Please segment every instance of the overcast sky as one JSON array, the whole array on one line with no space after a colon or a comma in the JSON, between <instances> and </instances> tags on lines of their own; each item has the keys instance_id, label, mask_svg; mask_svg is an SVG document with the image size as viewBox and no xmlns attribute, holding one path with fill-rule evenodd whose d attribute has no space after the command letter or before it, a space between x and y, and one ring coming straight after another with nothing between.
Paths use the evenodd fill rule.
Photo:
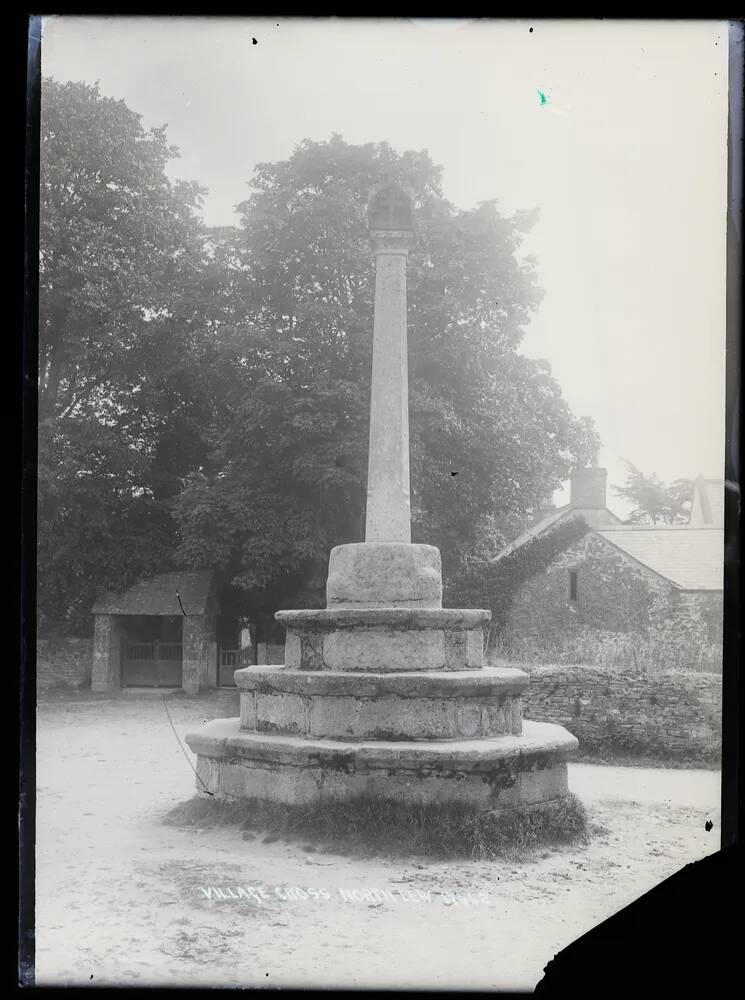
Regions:
<instances>
[{"instance_id":1,"label":"overcast sky","mask_svg":"<svg viewBox=\"0 0 745 1000\"><path fill-rule=\"evenodd\" d=\"M604 445L600 457L613 484L624 482L623 458L664 478L723 475L724 409L727 27L719 22L479 21L126 18L63 17L43 20L42 72L61 80L99 81L102 94L122 99L150 125L168 124L168 137L182 152L171 174L197 180L210 189L203 213L208 224L231 224L255 163L287 158L301 139L326 140L336 131L351 143L387 141L397 150L426 149L443 168L445 196L466 210L483 199L496 199L504 210L540 208L540 218L523 249L536 257L545 298L522 345L525 354L548 359L574 413L594 417ZM609 490L610 507L626 511Z\"/></svg>"}]
</instances>

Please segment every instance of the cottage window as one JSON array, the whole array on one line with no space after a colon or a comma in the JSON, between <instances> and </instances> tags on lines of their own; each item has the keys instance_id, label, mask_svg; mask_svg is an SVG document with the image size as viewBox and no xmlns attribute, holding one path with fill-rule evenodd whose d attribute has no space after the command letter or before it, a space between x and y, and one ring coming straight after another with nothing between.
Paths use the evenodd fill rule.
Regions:
<instances>
[{"instance_id":1,"label":"cottage window","mask_svg":"<svg viewBox=\"0 0 745 1000\"><path fill-rule=\"evenodd\" d=\"M578 570L571 570L569 573L569 601L573 606L578 604Z\"/></svg>"}]
</instances>

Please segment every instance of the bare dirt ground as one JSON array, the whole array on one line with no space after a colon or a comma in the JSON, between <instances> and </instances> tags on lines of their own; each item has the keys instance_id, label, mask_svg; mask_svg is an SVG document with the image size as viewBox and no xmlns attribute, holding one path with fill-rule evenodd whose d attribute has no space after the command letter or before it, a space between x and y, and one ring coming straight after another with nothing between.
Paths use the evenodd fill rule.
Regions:
<instances>
[{"instance_id":1,"label":"bare dirt ground","mask_svg":"<svg viewBox=\"0 0 745 1000\"><path fill-rule=\"evenodd\" d=\"M524 862L442 862L429 859L360 859L306 851L303 844L268 843L234 828L179 828L163 824L163 815L195 793L195 778L169 723L161 695L122 695L112 699L85 695L39 703L37 729L36 984L461 988L533 989L554 953L685 865L719 849L719 772L570 765L570 785L586 804L595 833L589 845L542 852ZM237 715L237 693L226 691L195 699L168 698L168 707L180 737L206 719ZM365 901L360 895L369 889L390 890L385 899Z\"/></svg>"}]
</instances>

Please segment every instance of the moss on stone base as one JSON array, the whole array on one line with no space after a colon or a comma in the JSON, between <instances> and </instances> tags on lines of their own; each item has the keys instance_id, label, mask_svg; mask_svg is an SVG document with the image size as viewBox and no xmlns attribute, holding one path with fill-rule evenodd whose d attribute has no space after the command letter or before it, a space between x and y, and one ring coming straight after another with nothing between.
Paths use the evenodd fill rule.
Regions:
<instances>
[{"instance_id":1,"label":"moss on stone base","mask_svg":"<svg viewBox=\"0 0 745 1000\"><path fill-rule=\"evenodd\" d=\"M164 819L170 825L206 827L225 825L242 827L245 839L252 839L251 832L264 834L266 838L302 842L306 848L367 855L426 856L441 858L470 857L475 859L518 858L547 846L587 842L589 834L585 809L575 795L570 795L538 807L513 809L500 812L480 812L458 805L432 805L415 807L366 799L355 799L342 803L321 803L309 805L290 805L253 799L229 800L198 796L174 808Z\"/></svg>"}]
</instances>

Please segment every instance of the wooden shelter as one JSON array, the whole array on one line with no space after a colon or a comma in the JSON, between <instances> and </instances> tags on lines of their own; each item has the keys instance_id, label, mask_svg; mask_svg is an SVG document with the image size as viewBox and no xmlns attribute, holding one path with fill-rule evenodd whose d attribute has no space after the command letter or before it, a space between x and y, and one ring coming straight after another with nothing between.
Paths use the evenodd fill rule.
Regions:
<instances>
[{"instance_id":1,"label":"wooden shelter","mask_svg":"<svg viewBox=\"0 0 745 1000\"><path fill-rule=\"evenodd\" d=\"M219 609L212 571L185 571L163 574L140 581L122 594L107 593L98 598L91 611L94 616L94 640L91 688L95 691L108 691L123 687L141 686L156 687L180 687L192 694L218 684L216 620Z\"/></svg>"}]
</instances>

